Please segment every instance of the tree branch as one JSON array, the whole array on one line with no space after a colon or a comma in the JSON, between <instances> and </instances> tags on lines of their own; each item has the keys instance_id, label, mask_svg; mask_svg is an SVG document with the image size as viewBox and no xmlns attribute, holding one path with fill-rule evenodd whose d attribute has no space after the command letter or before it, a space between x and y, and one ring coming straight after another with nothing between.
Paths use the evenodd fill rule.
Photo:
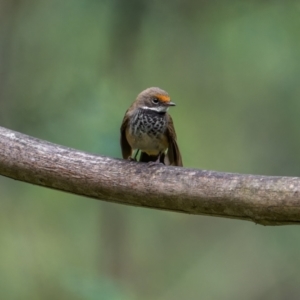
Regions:
<instances>
[{"instance_id":1,"label":"tree branch","mask_svg":"<svg viewBox=\"0 0 300 300\"><path fill-rule=\"evenodd\" d=\"M94 155L57 145L0 127L0 174L4 176L34 184L106 201L193 214L215 216L253 221L258 224L269 225L300 224L300 178L286 177L273 177L225 173L176 167L166 167L162 165L151 165Z\"/></svg>"}]
</instances>

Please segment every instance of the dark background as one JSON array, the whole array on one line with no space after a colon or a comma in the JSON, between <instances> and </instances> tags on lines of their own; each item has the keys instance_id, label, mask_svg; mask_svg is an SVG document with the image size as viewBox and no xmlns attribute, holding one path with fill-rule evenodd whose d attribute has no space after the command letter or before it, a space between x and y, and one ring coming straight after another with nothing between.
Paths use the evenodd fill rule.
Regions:
<instances>
[{"instance_id":1,"label":"dark background","mask_svg":"<svg viewBox=\"0 0 300 300\"><path fill-rule=\"evenodd\" d=\"M125 111L141 90L151 86L158 86L168 91L177 106L171 109L185 166L189 167L222 171L284 176L300 176L300 116L300 74L300 4L292 1L203 1L179 0L170 2L138 0L124 1L74 1L0 0L0 125L59 144L90 152L120 158L119 129ZM247 222L158 211L107 203L18 182L0 177L0 299L108 299L113 300L126 299L299 299L300 287L300 228L295 226L265 227Z\"/></svg>"}]
</instances>

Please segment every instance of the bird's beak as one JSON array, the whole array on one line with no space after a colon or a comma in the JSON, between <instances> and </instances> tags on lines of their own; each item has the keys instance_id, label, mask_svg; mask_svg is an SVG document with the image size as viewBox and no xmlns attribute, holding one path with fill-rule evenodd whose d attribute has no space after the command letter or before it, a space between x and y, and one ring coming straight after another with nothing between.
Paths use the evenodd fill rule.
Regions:
<instances>
[{"instance_id":1,"label":"bird's beak","mask_svg":"<svg viewBox=\"0 0 300 300\"><path fill-rule=\"evenodd\" d=\"M167 102L166 105L169 106L175 106L177 105L173 102Z\"/></svg>"}]
</instances>

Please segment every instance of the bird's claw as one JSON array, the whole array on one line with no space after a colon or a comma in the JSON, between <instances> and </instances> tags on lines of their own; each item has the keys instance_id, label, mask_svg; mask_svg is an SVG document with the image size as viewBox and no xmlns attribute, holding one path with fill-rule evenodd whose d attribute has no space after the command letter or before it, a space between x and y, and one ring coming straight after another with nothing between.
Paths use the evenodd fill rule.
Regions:
<instances>
[{"instance_id":1,"label":"bird's claw","mask_svg":"<svg viewBox=\"0 0 300 300\"><path fill-rule=\"evenodd\" d=\"M148 163L147 161L148 167L157 166L164 166L164 164L159 161L149 161Z\"/></svg>"},{"instance_id":2,"label":"bird's claw","mask_svg":"<svg viewBox=\"0 0 300 300\"><path fill-rule=\"evenodd\" d=\"M136 158L129 157L128 159L129 161L133 161L136 162L137 161Z\"/></svg>"}]
</instances>

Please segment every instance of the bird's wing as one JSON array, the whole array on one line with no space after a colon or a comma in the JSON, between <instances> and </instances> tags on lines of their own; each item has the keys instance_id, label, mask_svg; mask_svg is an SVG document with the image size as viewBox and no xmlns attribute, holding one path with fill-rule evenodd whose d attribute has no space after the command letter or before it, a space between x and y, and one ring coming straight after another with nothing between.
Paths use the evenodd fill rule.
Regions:
<instances>
[{"instance_id":1,"label":"bird's wing","mask_svg":"<svg viewBox=\"0 0 300 300\"><path fill-rule=\"evenodd\" d=\"M128 124L129 118L128 120L127 112L126 112L121 125L120 131L121 135L120 136L120 142L122 153L122 155L124 159L128 159L132 154L132 149L127 140L126 135L126 131Z\"/></svg>"},{"instance_id":2,"label":"bird's wing","mask_svg":"<svg viewBox=\"0 0 300 300\"><path fill-rule=\"evenodd\" d=\"M168 150L167 154L170 165L181 166L183 166L182 160L180 152L176 139L176 134L174 126L173 121L170 115L168 113L167 118L168 116L167 134L169 143Z\"/></svg>"}]
</instances>

